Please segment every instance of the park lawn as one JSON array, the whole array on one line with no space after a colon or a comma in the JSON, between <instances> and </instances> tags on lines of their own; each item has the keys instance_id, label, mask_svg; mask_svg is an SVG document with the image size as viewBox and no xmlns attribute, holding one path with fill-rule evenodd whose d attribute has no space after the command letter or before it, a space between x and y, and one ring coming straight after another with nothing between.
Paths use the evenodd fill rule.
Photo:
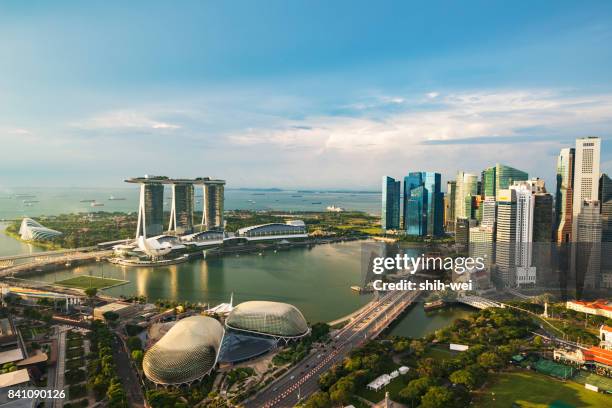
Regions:
<instances>
[{"instance_id":1,"label":"park lawn","mask_svg":"<svg viewBox=\"0 0 612 408\"><path fill-rule=\"evenodd\" d=\"M90 276L79 276L55 282L56 285L72 288L83 289L91 288L102 289L120 285L128 283L128 281L116 279L108 278L102 278L94 276Z\"/></svg>"},{"instance_id":2,"label":"park lawn","mask_svg":"<svg viewBox=\"0 0 612 408\"><path fill-rule=\"evenodd\" d=\"M449 350L448 346L434 346L425 351L424 356L435 359L440 361L449 360L455 357L459 353Z\"/></svg>"},{"instance_id":3,"label":"park lawn","mask_svg":"<svg viewBox=\"0 0 612 408\"><path fill-rule=\"evenodd\" d=\"M522 371L509 373L501 373L492 377L492 384L479 394L474 403L475 406L485 408L510 407L513 402L524 408L547 408L551 406L562 407L599 407L612 406L612 396L599 393L585 389L583 385L570 381L561 381L545 375L529 371Z\"/></svg>"}]
</instances>

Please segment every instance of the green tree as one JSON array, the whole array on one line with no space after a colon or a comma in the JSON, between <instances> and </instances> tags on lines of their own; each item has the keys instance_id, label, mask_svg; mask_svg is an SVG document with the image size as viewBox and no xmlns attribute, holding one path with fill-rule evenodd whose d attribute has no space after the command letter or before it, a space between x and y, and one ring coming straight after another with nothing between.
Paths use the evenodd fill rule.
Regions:
<instances>
[{"instance_id":1,"label":"green tree","mask_svg":"<svg viewBox=\"0 0 612 408\"><path fill-rule=\"evenodd\" d=\"M133 350L131 353L131 358L135 361L140 365L142 363L143 357L144 355L142 350Z\"/></svg>"},{"instance_id":2,"label":"green tree","mask_svg":"<svg viewBox=\"0 0 612 408\"><path fill-rule=\"evenodd\" d=\"M450 381L451 381L455 384L460 384L465 386L472 390L475 388L477 381L472 372L466 369L461 369L463 370L458 370L452 373L449 377Z\"/></svg>"},{"instance_id":3,"label":"green tree","mask_svg":"<svg viewBox=\"0 0 612 408\"><path fill-rule=\"evenodd\" d=\"M410 381L407 386L402 389L399 393L399 396L403 401L412 405L419 403L421 396L425 394L431 384L431 379L426 377L423 377Z\"/></svg>"},{"instance_id":4,"label":"green tree","mask_svg":"<svg viewBox=\"0 0 612 408\"><path fill-rule=\"evenodd\" d=\"M319 391L312 395L303 405L304 408L328 408L332 406L330 397L328 393Z\"/></svg>"},{"instance_id":5,"label":"green tree","mask_svg":"<svg viewBox=\"0 0 612 408\"><path fill-rule=\"evenodd\" d=\"M432 386L428 390L421 399L421 408L449 408L457 406L456 402L455 404L453 393L444 387L438 386Z\"/></svg>"},{"instance_id":6,"label":"green tree","mask_svg":"<svg viewBox=\"0 0 612 408\"><path fill-rule=\"evenodd\" d=\"M478 364L485 369L489 370L490 369L495 369L503 367L503 361L496 353L492 352L483 352L478 358Z\"/></svg>"},{"instance_id":7,"label":"green tree","mask_svg":"<svg viewBox=\"0 0 612 408\"><path fill-rule=\"evenodd\" d=\"M129 350L133 351L134 350L142 350L142 342L140 338L136 336L132 336L127 339L127 345L129 349Z\"/></svg>"}]
</instances>

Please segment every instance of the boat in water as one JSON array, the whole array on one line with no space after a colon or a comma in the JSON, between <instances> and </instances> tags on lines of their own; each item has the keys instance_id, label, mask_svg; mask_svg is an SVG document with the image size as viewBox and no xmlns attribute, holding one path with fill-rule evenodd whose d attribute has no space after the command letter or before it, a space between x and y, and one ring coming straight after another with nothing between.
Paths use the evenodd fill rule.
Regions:
<instances>
[{"instance_id":1,"label":"boat in water","mask_svg":"<svg viewBox=\"0 0 612 408\"><path fill-rule=\"evenodd\" d=\"M336 205L326 206L326 211L331 212L344 212L345 210L344 208L335 206Z\"/></svg>"},{"instance_id":2,"label":"boat in water","mask_svg":"<svg viewBox=\"0 0 612 408\"><path fill-rule=\"evenodd\" d=\"M115 197L112 195L111 195L108 200L113 201L121 201L126 200L126 198L120 197Z\"/></svg>"},{"instance_id":3,"label":"boat in water","mask_svg":"<svg viewBox=\"0 0 612 408\"><path fill-rule=\"evenodd\" d=\"M79 201L82 203L92 203L96 201L93 199L83 199Z\"/></svg>"},{"instance_id":4,"label":"boat in water","mask_svg":"<svg viewBox=\"0 0 612 408\"><path fill-rule=\"evenodd\" d=\"M443 308L446 304L446 302L442 299L430 302L425 302L423 306L424 310L427 311Z\"/></svg>"},{"instance_id":5,"label":"boat in water","mask_svg":"<svg viewBox=\"0 0 612 408\"><path fill-rule=\"evenodd\" d=\"M90 206L93 207L100 207L104 206L104 203L101 203L93 201L93 202L90 203Z\"/></svg>"}]
</instances>

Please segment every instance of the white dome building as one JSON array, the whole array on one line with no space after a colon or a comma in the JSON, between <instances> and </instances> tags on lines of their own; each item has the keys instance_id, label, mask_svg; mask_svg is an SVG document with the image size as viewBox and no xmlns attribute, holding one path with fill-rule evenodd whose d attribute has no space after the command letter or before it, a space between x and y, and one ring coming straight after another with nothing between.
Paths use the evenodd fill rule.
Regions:
<instances>
[{"instance_id":1,"label":"white dome building","mask_svg":"<svg viewBox=\"0 0 612 408\"><path fill-rule=\"evenodd\" d=\"M226 321L226 327L229 329L267 336L275 338L288 340L302 337L309 334L310 330L304 317L300 311L295 306L284 303L265 301L247 301L236 306L229 315Z\"/></svg>"},{"instance_id":2,"label":"white dome building","mask_svg":"<svg viewBox=\"0 0 612 408\"><path fill-rule=\"evenodd\" d=\"M224 335L223 326L215 319L204 316L191 316L179 321L154 345L145 353L143 361L143 370L146 377L154 383L165 386L176 386L196 382L212 372L217 362L219 352Z\"/></svg>"}]
</instances>

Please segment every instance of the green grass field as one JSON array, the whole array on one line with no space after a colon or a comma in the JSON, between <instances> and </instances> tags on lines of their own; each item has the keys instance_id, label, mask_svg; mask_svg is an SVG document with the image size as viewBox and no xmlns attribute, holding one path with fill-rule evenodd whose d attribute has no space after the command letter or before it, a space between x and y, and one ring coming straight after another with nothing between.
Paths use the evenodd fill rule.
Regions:
<instances>
[{"instance_id":1,"label":"green grass field","mask_svg":"<svg viewBox=\"0 0 612 408\"><path fill-rule=\"evenodd\" d=\"M72 288L83 289L91 288L102 289L120 285L128 283L129 281L122 280L109 278L102 278L94 276L79 276L55 282L56 285Z\"/></svg>"},{"instance_id":2,"label":"green grass field","mask_svg":"<svg viewBox=\"0 0 612 408\"><path fill-rule=\"evenodd\" d=\"M583 385L570 381L561 381L545 375L529 371L520 371L522 372L504 373L493 376L491 385L481 392L475 401L475 406L485 408L500 408L511 407L513 402L524 408L537 408L560 407L566 408L575 407L601 407L612 406L612 396L598 393L585 389Z\"/></svg>"}]
</instances>

